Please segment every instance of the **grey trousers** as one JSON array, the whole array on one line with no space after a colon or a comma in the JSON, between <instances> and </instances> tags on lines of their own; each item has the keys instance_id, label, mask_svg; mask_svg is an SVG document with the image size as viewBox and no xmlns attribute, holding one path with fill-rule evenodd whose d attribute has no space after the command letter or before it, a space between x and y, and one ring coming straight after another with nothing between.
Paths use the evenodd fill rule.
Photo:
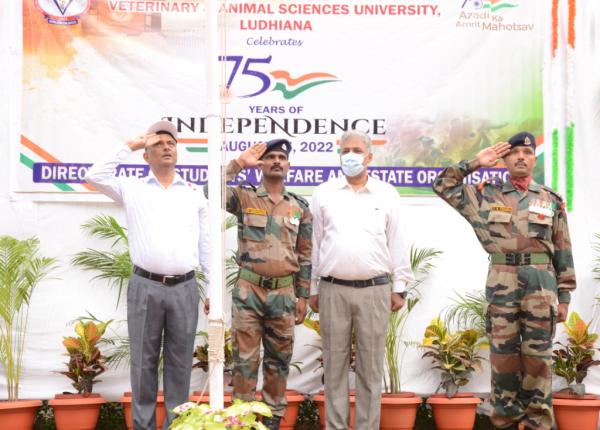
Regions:
<instances>
[{"instance_id":1,"label":"grey trousers","mask_svg":"<svg viewBox=\"0 0 600 430\"><path fill-rule=\"evenodd\" d=\"M158 370L161 345L163 345L163 380L165 404L168 414L162 429L167 430L174 416L171 410L180 404L188 401L195 335L197 327L200 298L195 278L170 287L132 273L129 282L127 296L127 311L131 361L130 372L132 391L132 414L134 430L156 430L156 416L155 411L158 386Z\"/></svg>"},{"instance_id":2,"label":"grey trousers","mask_svg":"<svg viewBox=\"0 0 600 430\"><path fill-rule=\"evenodd\" d=\"M351 356L352 331L354 330L356 346L356 407L354 428L360 430L378 430L380 422L381 394L383 363L385 351L385 338L391 306L391 285L382 285L363 288L348 287L321 281L319 292L319 316L323 346L326 420L326 430L349 430L349 386L348 375Z\"/></svg>"}]
</instances>

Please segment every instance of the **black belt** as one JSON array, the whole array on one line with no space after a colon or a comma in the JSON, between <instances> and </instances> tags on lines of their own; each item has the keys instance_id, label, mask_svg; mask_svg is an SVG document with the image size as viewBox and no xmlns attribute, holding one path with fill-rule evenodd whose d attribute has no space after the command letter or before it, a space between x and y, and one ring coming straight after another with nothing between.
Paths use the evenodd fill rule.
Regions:
<instances>
[{"instance_id":1,"label":"black belt","mask_svg":"<svg viewBox=\"0 0 600 430\"><path fill-rule=\"evenodd\" d=\"M150 280L160 282L168 286L173 286L182 282L184 282L194 278L195 274L194 270L181 275L166 275L154 273L148 271L137 266L134 266L134 273L140 276Z\"/></svg>"},{"instance_id":2,"label":"black belt","mask_svg":"<svg viewBox=\"0 0 600 430\"><path fill-rule=\"evenodd\" d=\"M380 276L365 280L346 280L330 277L332 276L322 277L321 280L331 283L346 286L350 286L356 288L363 288L378 285L389 284L391 279L386 275Z\"/></svg>"}]
</instances>

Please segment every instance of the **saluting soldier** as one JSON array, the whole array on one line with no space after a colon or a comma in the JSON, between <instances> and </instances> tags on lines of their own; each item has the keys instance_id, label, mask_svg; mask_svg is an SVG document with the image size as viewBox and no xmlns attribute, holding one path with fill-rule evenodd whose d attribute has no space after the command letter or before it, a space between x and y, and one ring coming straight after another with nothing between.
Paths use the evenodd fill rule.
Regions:
<instances>
[{"instance_id":1,"label":"saluting soldier","mask_svg":"<svg viewBox=\"0 0 600 430\"><path fill-rule=\"evenodd\" d=\"M231 181L244 168L261 167L262 181L258 188L246 183L233 187L227 187L226 210L238 217L238 242L237 261L240 267L239 277L233 292L233 345L234 349L233 396L246 401L254 400L255 396L261 340L264 349L263 366L263 401L271 407L274 417L264 419L263 423L270 429L279 429L279 423L287 405L285 391L293 347L294 325L303 323L306 313L306 300L309 295L311 271L311 251L312 217L307 200L285 189L284 182L290 165L289 158L291 143L284 139L277 139L254 145L228 164L226 172L227 180Z\"/></svg>"},{"instance_id":2,"label":"saluting soldier","mask_svg":"<svg viewBox=\"0 0 600 430\"><path fill-rule=\"evenodd\" d=\"M473 160L461 162L444 170L433 183L433 190L460 213L471 225L484 250L490 255L490 266L486 286L486 297L488 304L486 315L487 332L490 342L492 422L500 429L516 429L522 427L529 429L551 429L553 421L551 390L551 349L556 323L564 321L567 315L571 292L576 288L576 282L565 206L561 197L550 188L533 181L531 175L536 163L534 135L522 131L509 139L479 152ZM509 173L509 181L503 182L499 177L483 182L477 186L463 184L463 178L482 167L494 167L502 157Z\"/></svg>"}]
</instances>

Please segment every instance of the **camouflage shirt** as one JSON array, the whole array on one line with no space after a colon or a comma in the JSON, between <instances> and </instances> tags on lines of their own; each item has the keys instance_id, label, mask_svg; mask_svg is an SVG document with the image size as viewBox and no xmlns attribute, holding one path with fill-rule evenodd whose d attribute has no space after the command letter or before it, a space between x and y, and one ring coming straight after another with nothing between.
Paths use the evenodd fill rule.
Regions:
<instances>
[{"instance_id":1,"label":"camouflage shirt","mask_svg":"<svg viewBox=\"0 0 600 430\"><path fill-rule=\"evenodd\" d=\"M308 298L311 274L311 257L312 217L307 200L284 189L282 200L277 203L273 202L262 185L256 188L251 185L239 185L235 187L227 187L226 210L238 217L238 249L237 258L238 264L262 276L277 277L295 275L295 293L297 297ZM226 173L227 181L233 180L242 167L234 160L228 164Z\"/></svg>"},{"instance_id":2,"label":"camouflage shirt","mask_svg":"<svg viewBox=\"0 0 600 430\"><path fill-rule=\"evenodd\" d=\"M551 189L531 181L527 192L518 192L510 181L504 182L499 178L484 182L478 186L463 184L463 178L479 168L477 161L463 161L442 171L433 184L433 190L460 213L472 226L477 237L486 252L491 253L545 253L551 256L553 268L556 274L559 303L570 303L570 293L576 286L574 267L566 213L562 198Z\"/></svg>"}]
</instances>

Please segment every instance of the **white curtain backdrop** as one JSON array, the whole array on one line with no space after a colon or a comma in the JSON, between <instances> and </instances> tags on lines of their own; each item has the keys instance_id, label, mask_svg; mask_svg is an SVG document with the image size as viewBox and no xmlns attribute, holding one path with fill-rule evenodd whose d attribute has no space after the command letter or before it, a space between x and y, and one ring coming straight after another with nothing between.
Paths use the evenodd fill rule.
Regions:
<instances>
[{"instance_id":1,"label":"white curtain backdrop","mask_svg":"<svg viewBox=\"0 0 600 430\"><path fill-rule=\"evenodd\" d=\"M124 223L123 210L112 203L74 202L70 203L21 201L10 194L10 184L16 172L10 170L9 157L16 157L12 143L19 140L20 108L20 43L14 36L19 34L21 17L19 4L10 0L0 4L0 137L0 235L8 234L21 239L33 236L40 238L42 254L58 258L60 266L53 276L40 284L32 298L23 374L20 390L20 398L50 398L56 393L72 390L68 379L55 372L63 370L66 359L61 341L74 330L67 323L89 310L102 319L125 320L125 307L116 308L116 291L109 289L104 281L91 281L92 275L69 265L72 255L86 248L103 248L107 243L92 240L84 235L80 227L85 221L100 213L112 215ZM594 233L600 233L600 83L600 49L598 45L600 29L600 2L579 0L577 18L575 126L575 187L574 208L569 217L578 284L570 307L587 319L595 316L594 329L600 331L595 297L599 296L599 282L594 280L591 272L594 255L591 248ZM433 247L444 251L430 277L421 287L423 299L408 321L403 340L420 341L426 325L448 305L454 293L479 290L483 288L487 271L487 259L470 227L454 210L435 197L403 197L403 222L408 242L419 247ZM303 392L315 392L321 388L321 370L317 370L319 350L310 345L319 345L319 341L310 330L301 326L297 328L293 361L302 361L302 374L292 370L288 386ZM402 369L402 389L424 394L434 392L439 376L429 369L429 362L420 359L421 352L410 347L406 352ZM94 389L110 400L115 400L130 387L127 369L110 369ZM477 392L489 393L489 365L465 388ZM589 392L600 394L600 367L591 370L586 386ZM192 389L200 389L205 376L201 370L193 370ZM5 382L0 371L0 398L6 398ZM235 246L235 234L227 238L228 247ZM559 325L557 332L560 337L563 330ZM547 155L551 145L546 145ZM545 103L552 103L546 96Z\"/></svg>"}]
</instances>

